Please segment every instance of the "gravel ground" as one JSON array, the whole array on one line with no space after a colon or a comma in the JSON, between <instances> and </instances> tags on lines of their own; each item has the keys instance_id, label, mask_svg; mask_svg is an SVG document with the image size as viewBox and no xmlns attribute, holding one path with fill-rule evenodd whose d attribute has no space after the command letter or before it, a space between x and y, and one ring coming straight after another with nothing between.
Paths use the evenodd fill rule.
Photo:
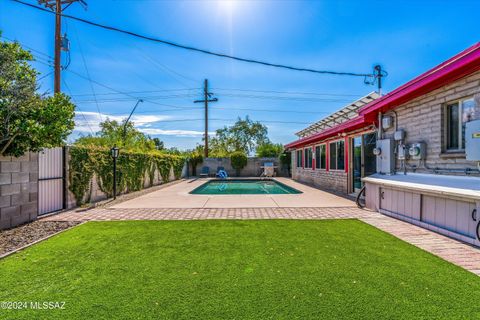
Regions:
<instances>
[{"instance_id":1,"label":"gravel ground","mask_svg":"<svg viewBox=\"0 0 480 320\"><path fill-rule=\"evenodd\" d=\"M80 222L68 222L46 221L38 220L12 229L0 231L0 256L6 253L34 242L62 230L67 229L76 225Z\"/></svg>"}]
</instances>

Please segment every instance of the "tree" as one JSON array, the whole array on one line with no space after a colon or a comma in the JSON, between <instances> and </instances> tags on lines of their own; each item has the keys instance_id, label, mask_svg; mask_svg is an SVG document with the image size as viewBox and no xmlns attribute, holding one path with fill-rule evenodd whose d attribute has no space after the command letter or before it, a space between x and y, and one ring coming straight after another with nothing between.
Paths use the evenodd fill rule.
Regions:
<instances>
[{"instance_id":1,"label":"tree","mask_svg":"<svg viewBox=\"0 0 480 320\"><path fill-rule=\"evenodd\" d=\"M245 153L241 151L236 151L232 153L230 157L231 159L231 163L232 167L236 170L236 175L239 176L240 174L241 169L243 169L247 164L248 159Z\"/></svg>"},{"instance_id":2,"label":"tree","mask_svg":"<svg viewBox=\"0 0 480 320\"><path fill-rule=\"evenodd\" d=\"M158 150L163 150L165 149L164 144L165 143L158 138L156 137L152 139L155 145L155 148Z\"/></svg>"},{"instance_id":3,"label":"tree","mask_svg":"<svg viewBox=\"0 0 480 320\"><path fill-rule=\"evenodd\" d=\"M188 162L191 166L192 170L192 176L196 176L196 169L197 165L203 162L203 152L199 151L200 148L197 147L197 148L193 150L188 152L187 155Z\"/></svg>"},{"instance_id":4,"label":"tree","mask_svg":"<svg viewBox=\"0 0 480 320\"><path fill-rule=\"evenodd\" d=\"M126 127L125 134L124 131L124 124L126 120L119 122L115 120L111 120L107 118L104 122L100 123L101 130L95 135L87 135L76 140L75 145L88 146L97 146L109 148L113 147L114 145L132 151L149 151L156 150L156 146L153 139L136 129L133 122L129 122Z\"/></svg>"},{"instance_id":5,"label":"tree","mask_svg":"<svg viewBox=\"0 0 480 320\"><path fill-rule=\"evenodd\" d=\"M29 151L38 152L44 148L61 146L74 128L74 105L70 102L70 98L62 94L47 97L37 94L36 76L37 72L27 63L33 60L32 55L17 43L0 42L0 155L6 155L19 156Z\"/></svg>"},{"instance_id":6,"label":"tree","mask_svg":"<svg viewBox=\"0 0 480 320\"><path fill-rule=\"evenodd\" d=\"M210 146L212 154L218 157L224 157L236 151L241 151L247 154L252 154L259 145L269 142L268 135L268 131L267 127L259 122L254 122L247 116L244 120L239 117L234 126L217 129L215 137L210 138Z\"/></svg>"},{"instance_id":7,"label":"tree","mask_svg":"<svg viewBox=\"0 0 480 320\"><path fill-rule=\"evenodd\" d=\"M276 144L269 142L262 144L257 147L256 152L257 157L278 157L283 153L284 149L283 145L281 144Z\"/></svg>"},{"instance_id":8,"label":"tree","mask_svg":"<svg viewBox=\"0 0 480 320\"><path fill-rule=\"evenodd\" d=\"M289 176L290 178L291 164L291 160L292 160L291 156L291 152L287 151L284 151L279 157L281 165L282 165L282 169L285 169L287 172L287 176Z\"/></svg>"}]
</instances>

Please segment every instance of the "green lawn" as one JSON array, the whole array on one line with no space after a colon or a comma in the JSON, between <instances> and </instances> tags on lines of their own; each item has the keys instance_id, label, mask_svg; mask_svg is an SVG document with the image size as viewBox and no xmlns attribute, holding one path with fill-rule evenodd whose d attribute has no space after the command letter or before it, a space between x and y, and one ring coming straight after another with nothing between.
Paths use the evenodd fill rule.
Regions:
<instances>
[{"instance_id":1,"label":"green lawn","mask_svg":"<svg viewBox=\"0 0 480 320\"><path fill-rule=\"evenodd\" d=\"M0 260L0 301L65 301L65 310L0 310L0 319L256 319L429 319L480 318L480 278L359 221L353 220L307 221L290 220L238 221L207 220L203 221L181 221L91 222L64 233L13 256Z\"/></svg>"}]
</instances>

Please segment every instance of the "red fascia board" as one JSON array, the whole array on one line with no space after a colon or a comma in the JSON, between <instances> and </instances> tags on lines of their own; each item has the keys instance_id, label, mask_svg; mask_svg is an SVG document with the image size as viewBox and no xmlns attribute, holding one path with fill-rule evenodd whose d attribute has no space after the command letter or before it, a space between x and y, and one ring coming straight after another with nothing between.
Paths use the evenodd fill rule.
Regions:
<instances>
[{"instance_id":1,"label":"red fascia board","mask_svg":"<svg viewBox=\"0 0 480 320\"><path fill-rule=\"evenodd\" d=\"M439 88L467 75L480 70L480 41L478 43L468 48L460 53L403 85L386 95L366 105L359 109L359 115L365 115L374 112L385 112L394 108L413 99Z\"/></svg>"},{"instance_id":2,"label":"red fascia board","mask_svg":"<svg viewBox=\"0 0 480 320\"><path fill-rule=\"evenodd\" d=\"M365 121L363 116L358 116L339 125L316 134L311 136L300 139L290 143L285 146L287 148L294 148L307 145L315 142L319 142L325 139L338 134L339 133L350 131L366 125Z\"/></svg>"},{"instance_id":3,"label":"red fascia board","mask_svg":"<svg viewBox=\"0 0 480 320\"><path fill-rule=\"evenodd\" d=\"M465 76L480 70L480 41L474 45L468 48L442 63L403 85L386 95L369 103L358 110L359 116L334 127L317 134L295 141L286 145L286 148L293 148L320 141L342 132L346 132L354 130L366 125L371 122L376 122L376 117L378 112L385 112L411 100L441 87L459 79Z\"/></svg>"}]
</instances>

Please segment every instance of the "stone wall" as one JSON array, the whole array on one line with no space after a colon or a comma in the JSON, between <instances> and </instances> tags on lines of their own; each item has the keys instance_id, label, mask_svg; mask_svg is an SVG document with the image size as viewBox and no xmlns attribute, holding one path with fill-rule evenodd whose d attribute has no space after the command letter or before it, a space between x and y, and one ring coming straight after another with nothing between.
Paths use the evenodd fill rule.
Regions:
<instances>
[{"instance_id":1,"label":"stone wall","mask_svg":"<svg viewBox=\"0 0 480 320\"><path fill-rule=\"evenodd\" d=\"M16 226L26 222L37 219L38 205L38 153L28 153L18 158L12 157L4 157L0 156L0 230Z\"/></svg>"},{"instance_id":2,"label":"stone wall","mask_svg":"<svg viewBox=\"0 0 480 320\"><path fill-rule=\"evenodd\" d=\"M417 142L425 142L427 150L426 155L426 166L430 168L459 169L463 170L467 168L475 169L477 165L476 162L466 160L465 152L446 152L445 111L445 107L447 103L457 100L474 96L478 105L480 102L480 71L476 73L433 91L426 95L422 96L407 103L399 106L395 109L398 119L398 129L403 129L406 133L406 145ZM394 127L384 132L384 138L389 137L393 137ZM416 172L430 172L424 166L420 165ZM407 163L410 166L418 166L418 161L408 160ZM455 172L449 172L445 171L438 173L451 174L455 174ZM400 163L397 161L396 169L400 169Z\"/></svg>"},{"instance_id":3,"label":"stone wall","mask_svg":"<svg viewBox=\"0 0 480 320\"><path fill-rule=\"evenodd\" d=\"M267 158L249 157L247 161L246 167L241 170L240 175L242 177L259 177L263 171L263 168L260 167L266 162L273 162L275 167L276 165L275 171L278 176L287 176L287 171L282 169L278 158ZM232 168L230 158L205 158L202 163L197 165L196 172L198 176L201 172L202 167L206 166L209 167L211 174L215 174L218 167L224 167L226 171L230 177L236 177L236 170Z\"/></svg>"}]
</instances>

